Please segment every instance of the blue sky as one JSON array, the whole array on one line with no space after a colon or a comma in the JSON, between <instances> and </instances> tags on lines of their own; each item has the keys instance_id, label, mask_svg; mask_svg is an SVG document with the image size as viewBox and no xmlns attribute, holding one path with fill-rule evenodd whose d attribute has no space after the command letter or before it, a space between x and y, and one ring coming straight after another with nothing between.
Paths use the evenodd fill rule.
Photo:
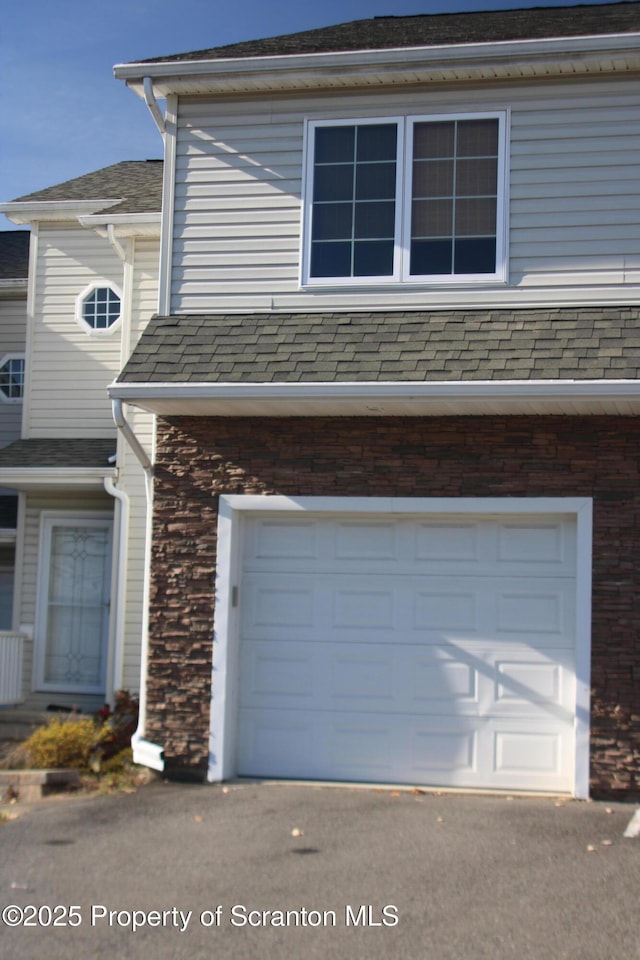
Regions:
<instances>
[{"instance_id":1,"label":"blue sky","mask_svg":"<svg viewBox=\"0 0 640 960\"><path fill-rule=\"evenodd\" d=\"M213 0L14 0L3 9L0 47L0 201L6 201L125 159L161 157L161 139L142 101L112 76L114 64L318 27L373 16L569 5L569 0L363 0L324 0L316 5L295 0L244 0L238 4ZM0 215L0 229L12 229L12 224Z\"/></svg>"}]
</instances>

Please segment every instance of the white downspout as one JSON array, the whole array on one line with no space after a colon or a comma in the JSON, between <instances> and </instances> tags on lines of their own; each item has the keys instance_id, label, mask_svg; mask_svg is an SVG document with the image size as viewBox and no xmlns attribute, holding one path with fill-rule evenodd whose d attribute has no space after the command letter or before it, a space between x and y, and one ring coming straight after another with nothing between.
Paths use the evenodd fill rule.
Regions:
<instances>
[{"instance_id":1,"label":"white downspout","mask_svg":"<svg viewBox=\"0 0 640 960\"><path fill-rule=\"evenodd\" d=\"M150 590L151 546L153 492L153 466L147 453L140 443L124 415L122 401L115 398L112 402L113 419L144 470L145 478L146 503L145 547L141 650L140 685L139 717L137 729L132 738L133 761L159 771L164 771L164 747L146 740L144 736L146 723L149 643L149 612Z\"/></svg>"},{"instance_id":2,"label":"white downspout","mask_svg":"<svg viewBox=\"0 0 640 960\"><path fill-rule=\"evenodd\" d=\"M115 602L116 608L114 622L113 662L107 692L107 700L112 703L115 691L122 688L123 682L125 617L125 595L127 579L128 545L128 531L130 504L128 495L122 488L118 488L111 477L104 477L104 488L107 493L119 501L118 544L117 575L115 595Z\"/></svg>"},{"instance_id":3,"label":"white downspout","mask_svg":"<svg viewBox=\"0 0 640 960\"><path fill-rule=\"evenodd\" d=\"M123 262L127 262L127 256L126 252L116 236L113 223L107 223L107 239Z\"/></svg>"},{"instance_id":4,"label":"white downspout","mask_svg":"<svg viewBox=\"0 0 640 960\"><path fill-rule=\"evenodd\" d=\"M160 133L164 138L166 130L165 119L161 112L153 90L153 83L150 77L143 77L143 90L144 100Z\"/></svg>"}]
</instances>

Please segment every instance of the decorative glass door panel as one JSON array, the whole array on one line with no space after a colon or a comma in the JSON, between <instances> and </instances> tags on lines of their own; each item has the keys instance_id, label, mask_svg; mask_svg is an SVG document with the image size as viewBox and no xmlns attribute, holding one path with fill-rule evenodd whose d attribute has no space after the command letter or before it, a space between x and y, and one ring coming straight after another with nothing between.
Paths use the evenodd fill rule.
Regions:
<instances>
[{"instance_id":1,"label":"decorative glass door panel","mask_svg":"<svg viewBox=\"0 0 640 960\"><path fill-rule=\"evenodd\" d=\"M45 554L45 567L43 579L46 591L41 593L41 674L43 688L74 692L100 692L104 689L105 679L109 614L111 559L111 521L93 520L72 525L48 519L45 524L43 543Z\"/></svg>"}]
</instances>

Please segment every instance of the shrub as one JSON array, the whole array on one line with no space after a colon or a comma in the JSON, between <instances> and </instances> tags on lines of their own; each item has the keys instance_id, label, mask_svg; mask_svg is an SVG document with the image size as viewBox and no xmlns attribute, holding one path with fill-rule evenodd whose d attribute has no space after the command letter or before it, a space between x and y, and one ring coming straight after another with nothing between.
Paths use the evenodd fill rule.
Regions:
<instances>
[{"instance_id":1,"label":"shrub","mask_svg":"<svg viewBox=\"0 0 640 960\"><path fill-rule=\"evenodd\" d=\"M100 750L103 762L131 747L131 739L138 725L139 701L131 696L128 691L120 690L114 694L115 704L112 712L107 704L99 713L104 723Z\"/></svg>"},{"instance_id":2,"label":"shrub","mask_svg":"<svg viewBox=\"0 0 640 960\"><path fill-rule=\"evenodd\" d=\"M91 754L97 749L104 735L99 725L90 717L71 716L63 720L57 717L53 718L33 733L24 744L24 750L29 765L35 768L72 768L83 769L89 767Z\"/></svg>"},{"instance_id":3,"label":"shrub","mask_svg":"<svg viewBox=\"0 0 640 960\"><path fill-rule=\"evenodd\" d=\"M96 718L71 714L64 718L54 717L32 734L10 758L16 764L38 768L75 768L83 770L92 770L96 773L123 771L131 762L131 738L137 726L139 706L138 701L126 691L116 691L113 712L107 704L98 713Z\"/></svg>"}]
</instances>

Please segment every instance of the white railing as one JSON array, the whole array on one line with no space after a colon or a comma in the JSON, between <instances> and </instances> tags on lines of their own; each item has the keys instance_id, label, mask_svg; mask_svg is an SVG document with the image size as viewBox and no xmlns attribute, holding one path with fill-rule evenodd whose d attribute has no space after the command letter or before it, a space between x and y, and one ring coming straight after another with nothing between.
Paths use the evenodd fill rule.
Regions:
<instances>
[{"instance_id":1,"label":"white railing","mask_svg":"<svg viewBox=\"0 0 640 960\"><path fill-rule=\"evenodd\" d=\"M24 635L7 631L0 631L0 704L6 705L10 704L14 705L22 702L22 672Z\"/></svg>"}]
</instances>

